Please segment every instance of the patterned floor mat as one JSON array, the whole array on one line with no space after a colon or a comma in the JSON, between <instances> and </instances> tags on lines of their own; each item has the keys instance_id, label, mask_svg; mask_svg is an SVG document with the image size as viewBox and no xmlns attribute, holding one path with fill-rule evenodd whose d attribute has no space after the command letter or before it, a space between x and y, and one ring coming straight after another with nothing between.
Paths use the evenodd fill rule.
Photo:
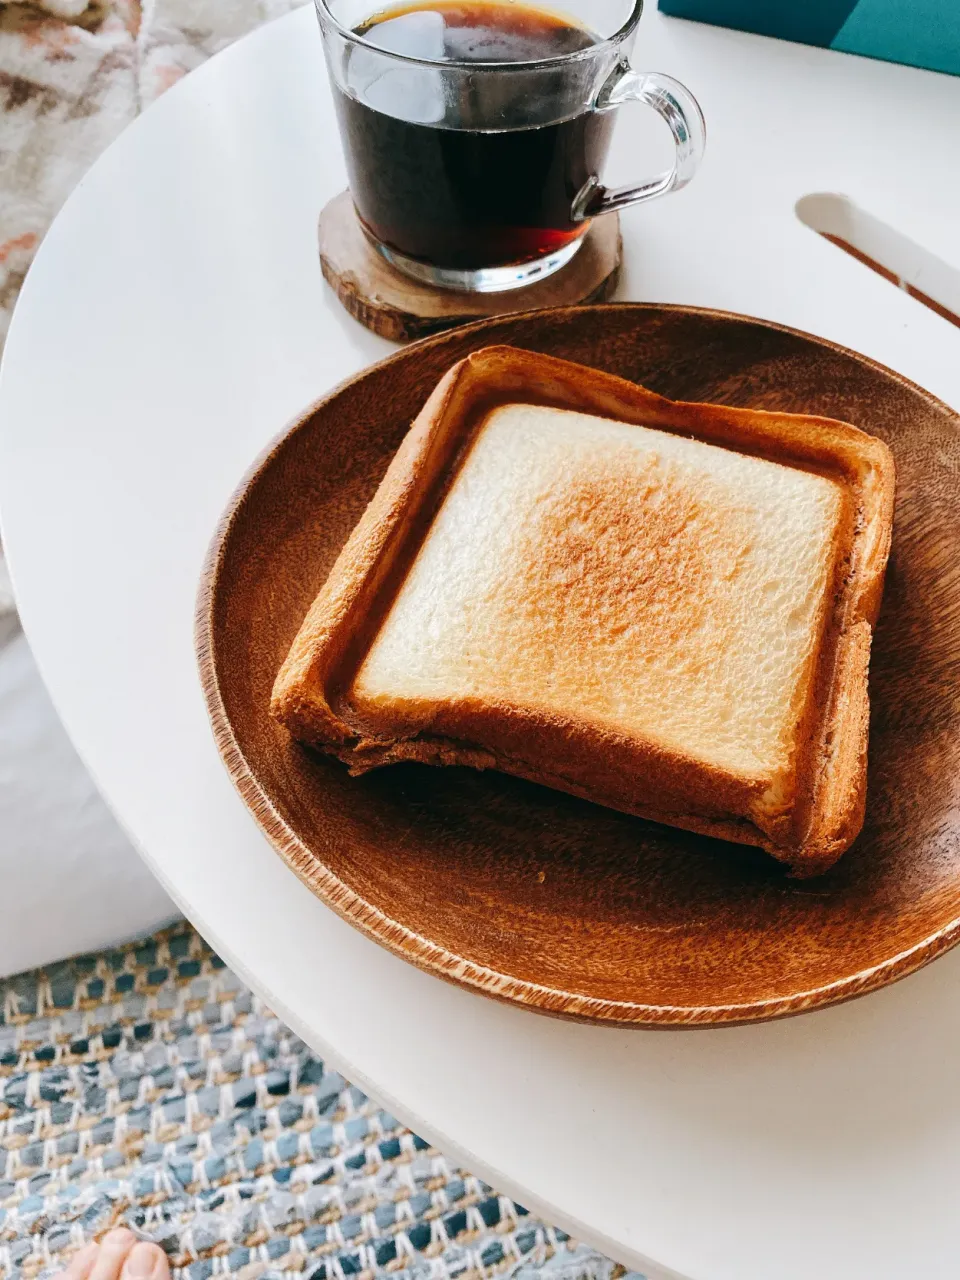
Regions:
<instances>
[{"instance_id":1,"label":"patterned floor mat","mask_svg":"<svg viewBox=\"0 0 960 1280\"><path fill-rule=\"evenodd\" d=\"M180 1276L193 1280L228 1274L247 1280L298 1273L316 1280L390 1276L398 1280L459 1280L508 1275L523 1280L615 1280L624 1270L548 1226L449 1161L325 1065L256 998L188 926L182 925L141 944L75 960L0 985L0 1275L16 1280L53 1275L76 1248L121 1223L163 1246Z\"/></svg>"}]
</instances>

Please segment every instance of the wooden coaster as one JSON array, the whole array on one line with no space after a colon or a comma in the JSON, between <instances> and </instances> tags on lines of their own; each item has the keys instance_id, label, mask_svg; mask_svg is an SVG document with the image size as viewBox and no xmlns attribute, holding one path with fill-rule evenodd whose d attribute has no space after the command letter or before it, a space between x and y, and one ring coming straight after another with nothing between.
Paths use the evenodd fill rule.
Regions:
<instances>
[{"instance_id":1,"label":"wooden coaster","mask_svg":"<svg viewBox=\"0 0 960 1280\"><path fill-rule=\"evenodd\" d=\"M391 266L372 246L360 226L349 192L341 193L322 210L319 222L319 244L322 272L348 313L380 336L399 342L410 341L478 319L513 314L550 307L606 301L612 296L619 278L622 249L619 218L616 214L598 219L589 230L582 248L568 265L549 278L526 287L499 294L469 294L440 289L412 280Z\"/></svg>"}]
</instances>

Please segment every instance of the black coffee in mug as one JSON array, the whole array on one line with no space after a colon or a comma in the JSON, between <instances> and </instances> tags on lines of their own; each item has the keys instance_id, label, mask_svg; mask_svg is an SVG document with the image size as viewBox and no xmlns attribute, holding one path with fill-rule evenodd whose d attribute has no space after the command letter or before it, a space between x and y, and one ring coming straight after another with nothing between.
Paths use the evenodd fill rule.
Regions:
<instances>
[{"instance_id":1,"label":"black coffee in mug","mask_svg":"<svg viewBox=\"0 0 960 1280\"><path fill-rule=\"evenodd\" d=\"M629 64L644 0L563 0L564 16L538 6L540 0L422 0L371 12L369 0L315 0L356 209L375 249L402 272L432 286L477 293L519 289L562 269L579 252L591 219L643 203L685 186L697 169L705 143L705 124L697 101L680 82L659 72L639 72ZM673 167L626 185L608 189L601 178L618 108L625 103L642 103L662 117L674 137Z\"/></svg>"},{"instance_id":2,"label":"black coffee in mug","mask_svg":"<svg viewBox=\"0 0 960 1280\"><path fill-rule=\"evenodd\" d=\"M369 233L383 246L412 260L466 270L520 264L556 253L584 234L584 220L574 221L574 203L592 177L600 173L609 144L615 114L581 106L564 118L531 125L531 92L562 104L569 63L550 69L549 59L568 59L600 42L590 30L558 15L512 0L438 0L382 10L354 30L366 44L397 56L396 67L384 74L382 56L354 47L345 87L335 83L334 90L355 206ZM539 64L535 81L520 72L510 78L466 71L455 83L441 73L443 64Z\"/></svg>"}]
</instances>

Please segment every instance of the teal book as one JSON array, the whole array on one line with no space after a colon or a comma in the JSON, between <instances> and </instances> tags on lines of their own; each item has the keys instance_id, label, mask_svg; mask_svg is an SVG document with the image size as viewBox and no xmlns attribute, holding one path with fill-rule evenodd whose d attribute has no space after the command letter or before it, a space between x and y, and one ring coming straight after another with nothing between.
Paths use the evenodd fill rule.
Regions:
<instances>
[{"instance_id":1,"label":"teal book","mask_svg":"<svg viewBox=\"0 0 960 1280\"><path fill-rule=\"evenodd\" d=\"M960 75L960 0L659 0L659 8L665 13L676 16L943 72Z\"/></svg>"}]
</instances>

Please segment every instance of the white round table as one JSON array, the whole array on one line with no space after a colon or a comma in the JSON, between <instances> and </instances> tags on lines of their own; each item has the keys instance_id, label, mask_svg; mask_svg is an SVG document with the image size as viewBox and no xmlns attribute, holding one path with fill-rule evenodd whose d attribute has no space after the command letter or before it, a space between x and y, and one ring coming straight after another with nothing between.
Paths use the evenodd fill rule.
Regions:
<instances>
[{"instance_id":1,"label":"white round table","mask_svg":"<svg viewBox=\"0 0 960 1280\"><path fill-rule=\"evenodd\" d=\"M953 1280L960 1269L960 950L899 985L856 1003L779 1024L718 1031L638 1033L566 1024L496 1004L425 976L364 939L320 904L272 852L226 779L207 724L191 644L195 586L208 538L237 479L265 442L310 400L389 349L345 316L322 283L315 248L316 212L345 183L312 12L302 10L230 48L170 92L109 150L70 200L40 251L14 321L0 381L0 489L4 533L26 629L64 722L106 797L158 876L213 945L315 1048L414 1127L517 1200L653 1278L678 1275L698 1280ZM941 259L946 273L960 271L960 80L667 20L652 12L643 19L637 63L678 74L701 95L712 133L704 171L686 192L628 216L625 296L738 309L809 329L871 354L960 406L960 332L801 225L792 209L809 192L842 192Z\"/></svg>"}]
</instances>

